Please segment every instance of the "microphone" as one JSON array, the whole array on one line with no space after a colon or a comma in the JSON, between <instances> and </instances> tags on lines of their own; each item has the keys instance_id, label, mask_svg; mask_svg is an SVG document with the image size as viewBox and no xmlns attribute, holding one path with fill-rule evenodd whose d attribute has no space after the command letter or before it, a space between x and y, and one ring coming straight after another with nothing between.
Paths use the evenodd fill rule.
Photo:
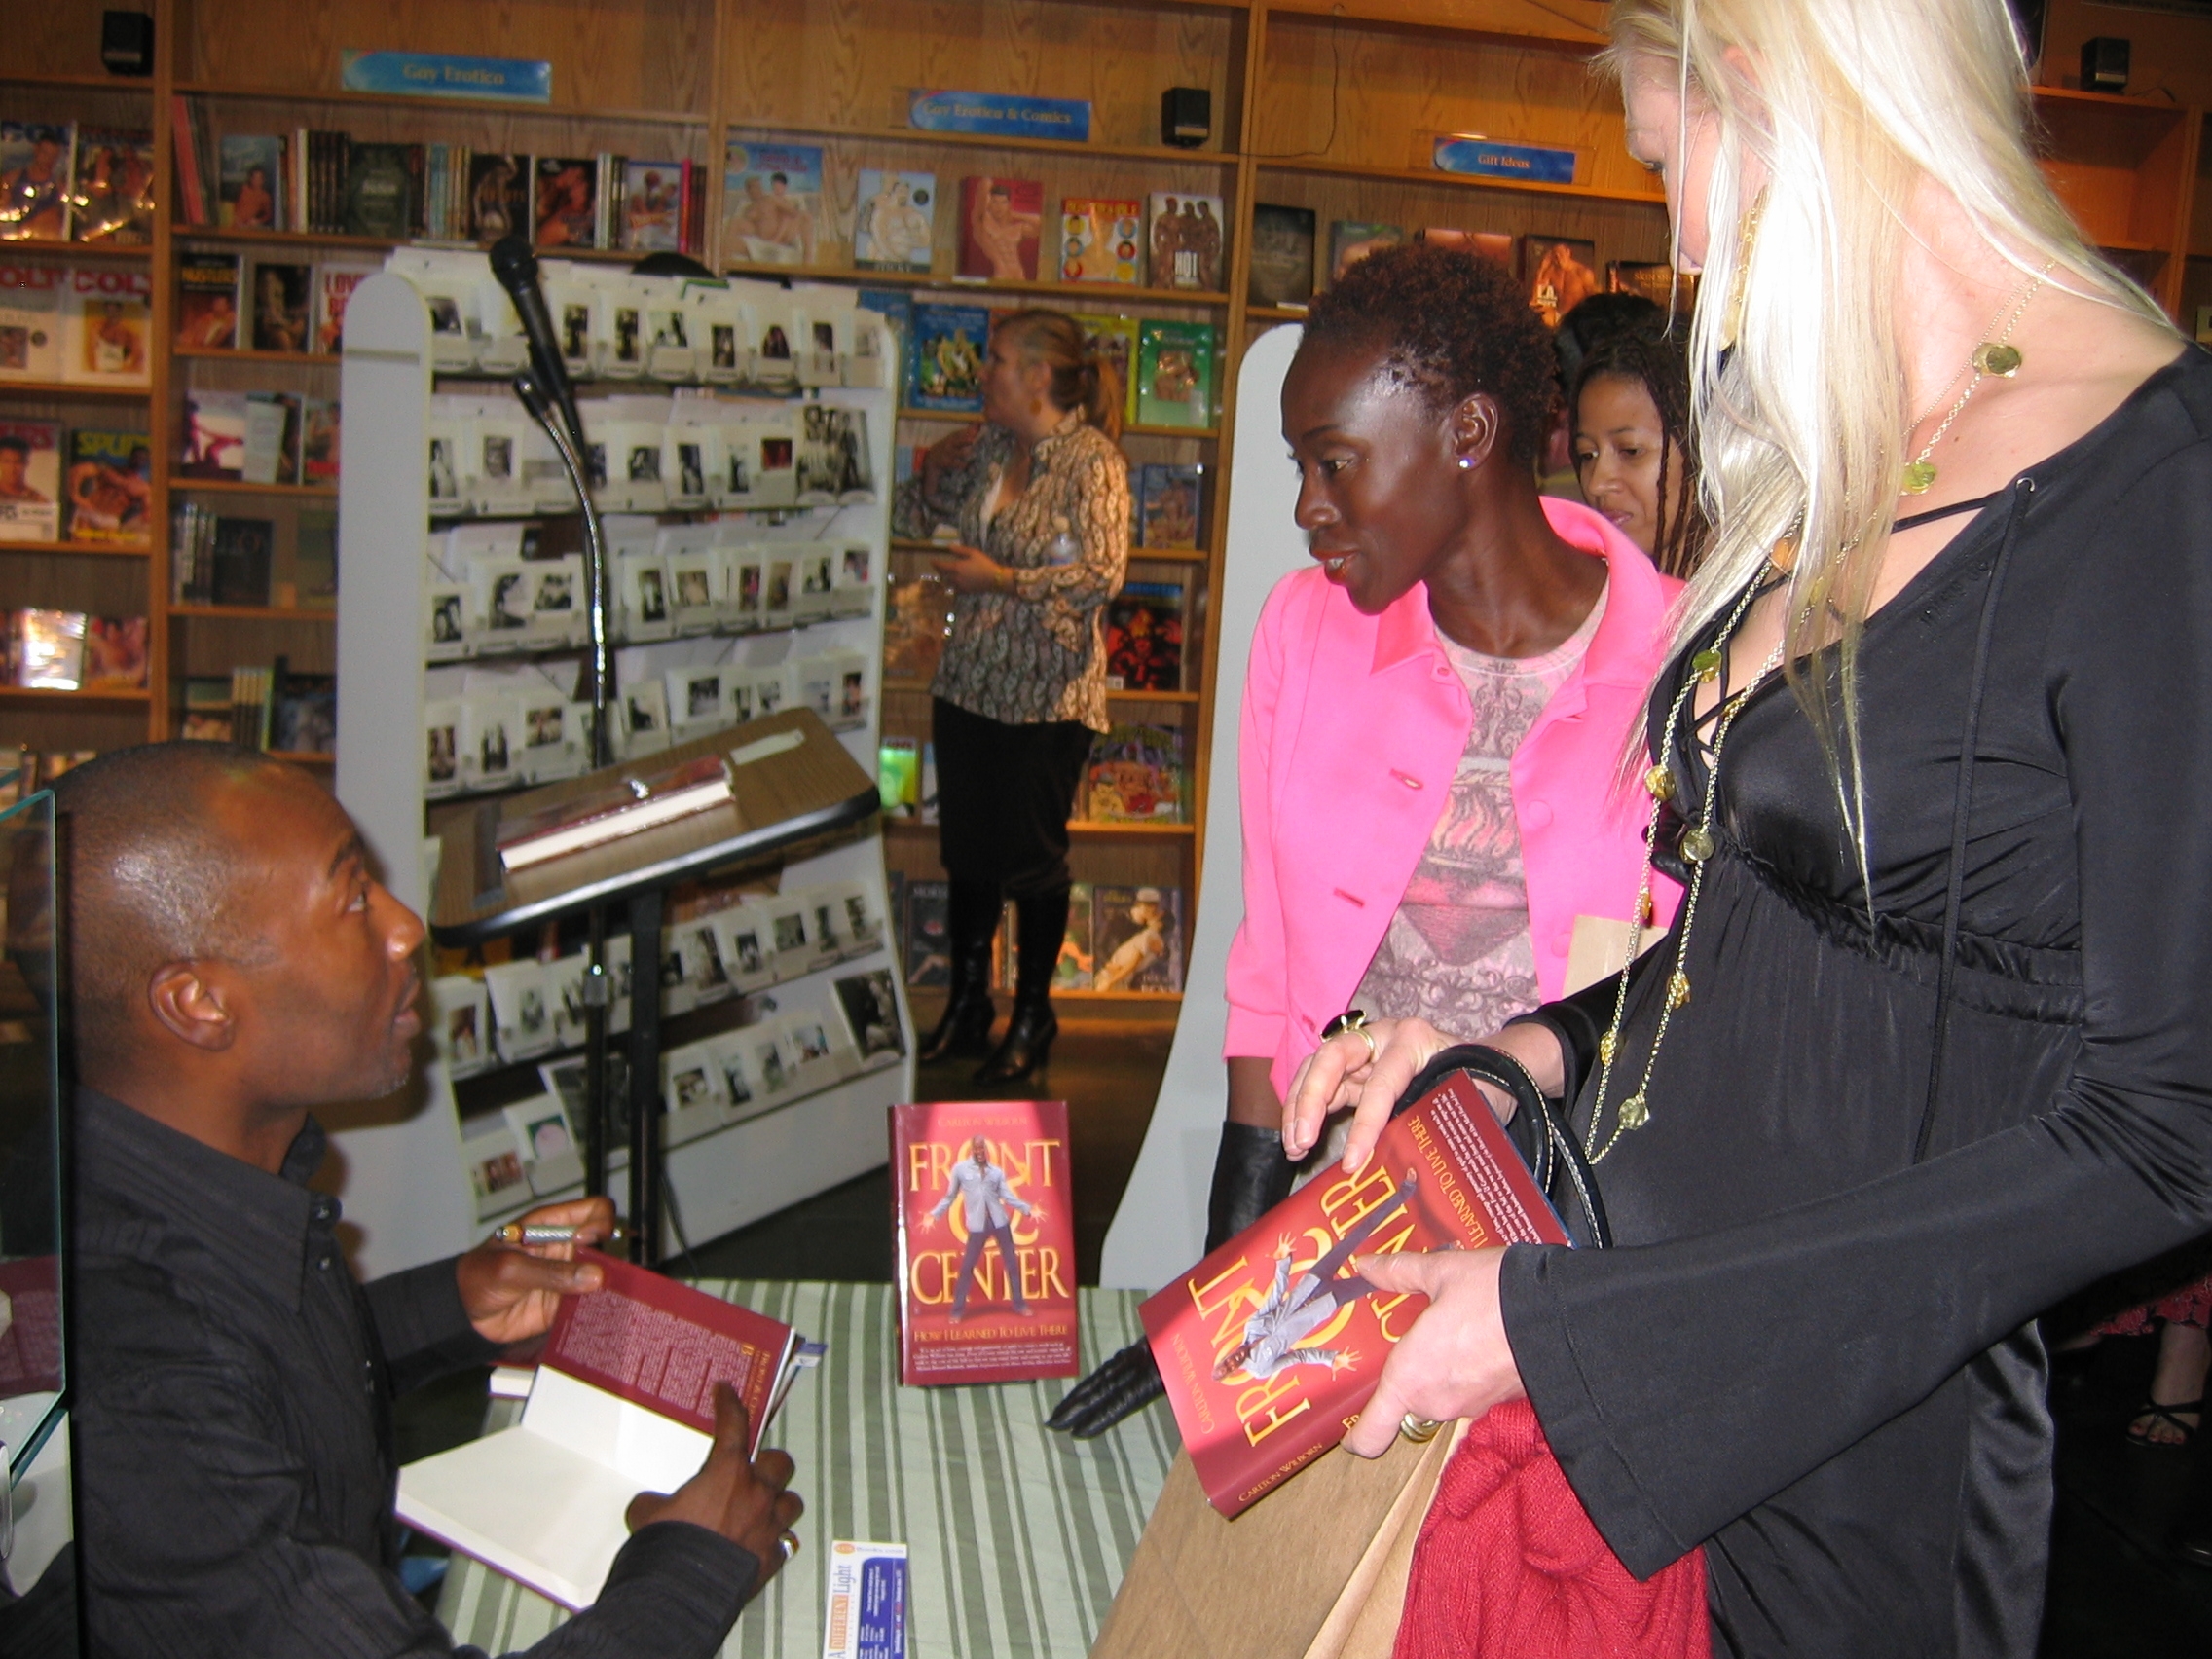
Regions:
<instances>
[{"instance_id":1,"label":"microphone","mask_svg":"<svg viewBox=\"0 0 2212 1659\"><path fill-rule=\"evenodd\" d=\"M491 270L512 302L525 334L537 386L562 416L579 455L585 451L585 435L556 334L538 281L538 265L525 237L512 232L494 244L489 255Z\"/></svg>"}]
</instances>

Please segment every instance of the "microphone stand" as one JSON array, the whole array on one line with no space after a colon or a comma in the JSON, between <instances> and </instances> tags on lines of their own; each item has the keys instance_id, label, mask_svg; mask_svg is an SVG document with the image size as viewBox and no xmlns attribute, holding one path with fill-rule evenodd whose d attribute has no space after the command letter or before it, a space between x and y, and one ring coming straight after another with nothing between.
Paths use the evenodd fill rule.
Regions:
<instances>
[{"instance_id":1,"label":"microphone stand","mask_svg":"<svg viewBox=\"0 0 2212 1659\"><path fill-rule=\"evenodd\" d=\"M548 389L527 368L513 376L511 388L550 440L576 494L584 529L591 715L590 758L593 771L614 763L609 706L614 688L608 631L610 591L602 522L592 498L582 453L585 440L578 422L572 431ZM606 909L598 904L588 910L588 955L583 990L586 1019L585 1191L588 1197L604 1195L610 1119L608 1023L612 991L606 966ZM657 1207L647 1187L646 1138L656 1126L639 1101L647 1099L634 1067L631 1079L630 1167L631 1256L645 1263L657 1257ZM633 916L632 975L658 972L660 902L658 894L631 902L650 916ZM652 1237L639 1222L650 1218Z\"/></svg>"}]
</instances>

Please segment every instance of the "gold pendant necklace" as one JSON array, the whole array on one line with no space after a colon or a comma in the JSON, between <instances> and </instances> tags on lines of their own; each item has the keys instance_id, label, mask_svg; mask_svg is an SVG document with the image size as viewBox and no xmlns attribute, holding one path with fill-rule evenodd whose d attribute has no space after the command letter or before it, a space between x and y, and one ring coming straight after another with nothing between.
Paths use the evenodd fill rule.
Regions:
<instances>
[{"instance_id":1,"label":"gold pendant necklace","mask_svg":"<svg viewBox=\"0 0 2212 1659\"><path fill-rule=\"evenodd\" d=\"M2054 258L2027 281L2002 331L1994 340L1986 338L1972 351L1967 367L1973 376L1926 445L1902 469L1901 493L1915 496L1927 493L1935 483L1939 471L1930 458L1984 379L1991 375L2010 379L2017 373L2024 359L2019 349L2009 343L2016 324L2057 262ZM1907 429L1916 431L1934 412L1933 407ZM1958 378L1956 374L1936 400L1938 406Z\"/></svg>"},{"instance_id":2,"label":"gold pendant necklace","mask_svg":"<svg viewBox=\"0 0 2212 1659\"><path fill-rule=\"evenodd\" d=\"M1752 681L1723 703L1714 735L1700 820L1684 830L1678 849L1693 870L1679 919L1675 968L1668 979L1657 1027L1636 1090L1618 1103L1612 1134L1588 1154L1593 1164L1606 1157L1624 1132L1640 1128L1649 1120L1648 1092L1656 1061L1674 1013L1691 1001L1691 984L1686 972L1687 948L1696 918L1706 867L1717 845L1714 831L1720 756L1735 719L1754 692L1784 662L1787 629ZM1764 570L1746 588L1713 644L1692 655L1689 675L1670 706L1655 762L1642 780L1652 801L1644 837L1646 847L1635 908L1638 927L1647 926L1653 914L1652 884L1655 846L1662 808L1677 795L1679 785L1670 765L1681 718L1701 684L1717 679L1730 642L1769 572L1786 573L1795 552L1787 540L1778 543ZM1593 1142L1601 1125L1625 1025L1629 985L1638 955L1632 948L1619 976L1612 1020L1599 1047L1600 1074L1589 1128Z\"/></svg>"}]
</instances>

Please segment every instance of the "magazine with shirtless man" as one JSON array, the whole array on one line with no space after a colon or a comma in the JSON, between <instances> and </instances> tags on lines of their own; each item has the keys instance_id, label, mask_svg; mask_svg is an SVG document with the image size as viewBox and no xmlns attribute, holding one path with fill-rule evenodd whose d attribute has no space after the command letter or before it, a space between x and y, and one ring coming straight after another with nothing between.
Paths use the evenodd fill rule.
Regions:
<instances>
[{"instance_id":1,"label":"magazine with shirtless man","mask_svg":"<svg viewBox=\"0 0 2212 1659\"><path fill-rule=\"evenodd\" d=\"M1214 1508L1232 1519L1338 1443L1374 1391L1384 1361L1427 1302L1416 1293L1379 1293L1353 1271L1354 1258L1394 1252L1485 1248L1520 1242L1567 1242L1565 1231L1472 1081L1456 1073L1387 1124L1369 1162L1354 1176L1332 1164L1266 1216L1144 1303L1140 1313L1195 1470Z\"/></svg>"}]
</instances>

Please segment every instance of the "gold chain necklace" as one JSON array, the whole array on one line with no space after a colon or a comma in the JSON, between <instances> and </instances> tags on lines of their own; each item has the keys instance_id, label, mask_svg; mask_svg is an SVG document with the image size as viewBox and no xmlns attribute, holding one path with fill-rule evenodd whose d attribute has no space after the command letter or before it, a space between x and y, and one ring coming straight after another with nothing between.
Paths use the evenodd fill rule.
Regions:
<instances>
[{"instance_id":1,"label":"gold chain necklace","mask_svg":"<svg viewBox=\"0 0 2212 1659\"><path fill-rule=\"evenodd\" d=\"M2017 373L2024 358L2019 349L2009 343L2014 327L2057 262L2054 258L2027 281L2016 302L2011 302L2011 314L1994 340L1984 338L1970 354L1968 365L1973 376L1922 450L1902 468L1901 493L1923 495L1936 483L1938 470L1929 458L1988 375L2010 379ZM1910 430L1916 430L1935 413L1934 408L1914 422ZM1959 379L1956 374L1936 399L1937 405ZM2001 306L1998 316L2006 314Z\"/></svg>"},{"instance_id":2,"label":"gold chain necklace","mask_svg":"<svg viewBox=\"0 0 2212 1659\"><path fill-rule=\"evenodd\" d=\"M1689 1003L1692 988L1684 967L1707 865L1716 847L1714 828L1720 756L1733 722L1758 686L1783 664L1787 631L1750 683L1723 702L1714 734L1700 822L1685 830L1678 847L1693 870L1680 917L1675 970L1668 979L1659 1021L1636 1091L1619 1103L1612 1134L1588 1156L1593 1164L1604 1160L1625 1131L1641 1127L1649 1119L1648 1088L1674 1012ZM1644 838L1646 847L1634 914L1637 928L1647 926L1653 913L1652 883L1655 848L1662 808L1677 795L1678 785L1669 763L1681 718L1700 685L1717 679L1730 641L1761 588L1766 571L1784 572L1787 542L1779 543L1761 572L1747 587L1712 645L1691 656L1691 672L1671 704L1654 764L1647 770L1643 782L1652 801ZM1639 954L1631 947L1619 976L1611 1025L1598 1046L1601 1070L1591 1120L1592 1138L1601 1124L1626 1019L1629 981Z\"/></svg>"}]
</instances>

